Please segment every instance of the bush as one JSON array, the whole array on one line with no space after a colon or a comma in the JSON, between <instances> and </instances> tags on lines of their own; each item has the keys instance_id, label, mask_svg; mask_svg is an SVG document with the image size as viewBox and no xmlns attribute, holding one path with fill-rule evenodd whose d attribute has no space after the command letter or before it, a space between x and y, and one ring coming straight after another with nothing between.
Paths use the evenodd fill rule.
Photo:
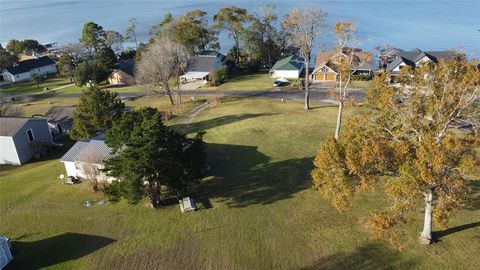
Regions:
<instances>
[{"instance_id":1,"label":"bush","mask_svg":"<svg viewBox=\"0 0 480 270\"><path fill-rule=\"evenodd\" d=\"M218 86L222 84L228 80L228 71L223 67L220 68L213 72L212 76L212 80L210 84L212 86Z\"/></svg>"},{"instance_id":2,"label":"bush","mask_svg":"<svg viewBox=\"0 0 480 270\"><path fill-rule=\"evenodd\" d=\"M352 80L362 81L366 81L371 80L371 77L367 75L352 75Z\"/></svg>"}]
</instances>

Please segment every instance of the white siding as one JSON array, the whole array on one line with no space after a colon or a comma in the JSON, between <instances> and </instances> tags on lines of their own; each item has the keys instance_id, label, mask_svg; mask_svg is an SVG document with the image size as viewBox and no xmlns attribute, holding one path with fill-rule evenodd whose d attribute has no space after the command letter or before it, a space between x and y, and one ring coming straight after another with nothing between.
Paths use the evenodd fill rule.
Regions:
<instances>
[{"instance_id":1,"label":"white siding","mask_svg":"<svg viewBox=\"0 0 480 270\"><path fill-rule=\"evenodd\" d=\"M11 73L4 71L3 76L5 81L14 82L28 81L31 80L32 73L33 74L40 76L56 73L57 72L56 67L53 63L52 65L50 65L38 68L35 68L27 72L22 73L14 75L10 74Z\"/></svg>"},{"instance_id":2,"label":"white siding","mask_svg":"<svg viewBox=\"0 0 480 270\"><path fill-rule=\"evenodd\" d=\"M19 165L21 164L16 150L14 142L12 137L0 136L0 164L8 164Z\"/></svg>"},{"instance_id":3,"label":"white siding","mask_svg":"<svg viewBox=\"0 0 480 270\"><path fill-rule=\"evenodd\" d=\"M401 62L398 66L393 69L392 71L397 72L399 72L401 68L402 67L406 65L404 62Z\"/></svg>"},{"instance_id":4,"label":"white siding","mask_svg":"<svg viewBox=\"0 0 480 270\"><path fill-rule=\"evenodd\" d=\"M63 162L65 166L67 176L70 176L77 177L76 167L74 162Z\"/></svg>"},{"instance_id":5,"label":"white siding","mask_svg":"<svg viewBox=\"0 0 480 270\"><path fill-rule=\"evenodd\" d=\"M85 170L85 164L81 162L71 162L63 161L66 170L67 176L72 176L76 178L78 178L82 180L86 180L87 178L87 174ZM116 179L108 176L103 172L100 170L104 168L104 166L100 164L93 164L97 169L96 168L97 173L96 177L97 181L102 182L106 181L110 183Z\"/></svg>"},{"instance_id":6,"label":"white siding","mask_svg":"<svg viewBox=\"0 0 480 270\"><path fill-rule=\"evenodd\" d=\"M299 70L273 70L272 73L271 77L274 78L295 78L299 78L300 72Z\"/></svg>"}]
</instances>

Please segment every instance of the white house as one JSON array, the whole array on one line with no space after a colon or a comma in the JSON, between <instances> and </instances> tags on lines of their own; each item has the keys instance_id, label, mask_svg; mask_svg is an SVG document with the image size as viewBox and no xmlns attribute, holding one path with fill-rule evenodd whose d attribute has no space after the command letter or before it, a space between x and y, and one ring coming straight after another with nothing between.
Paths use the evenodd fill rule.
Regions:
<instances>
[{"instance_id":1,"label":"white house","mask_svg":"<svg viewBox=\"0 0 480 270\"><path fill-rule=\"evenodd\" d=\"M115 178L107 176L105 172L101 171L104 167L104 161L111 157L111 148L105 144L103 135L99 135L95 137L75 143L60 160L60 161L64 163L67 175L83 180L93 180L93 178L100 182L105 181L111 183Z\"/></svg>"},{"instance_id":2,"label":"white house","mask_svg":"<svg viewBox=\"0 0 480 270\"><path fill-rule=\"evenodd\" d=\"M208 81L212 79L212 73L222 67L226 67L225 63L226 57L220 53L215 51L206 51L198 55L194 56L189 59L187 68L187 72L179 78L184 82L199 80Z\"/></svg>"},{"instance_id":3,"label":"white house","mask_svg":"<svg viewBox=\"0 0 480 270\"><path fill-rule=\"evenodd\" d=\"M47 56L43 56L43 57L21 61L16 63L12 66L6 67L2 74L5 81L16 82L27 81L31 79L32 75L41 76L49 74L53 74L57 72L57 70L54 62L51 58Z\"/></svg>"},{"instance_id":4,"label":"white house","mask_svg":"<svg viewBox=\"0 0 480 270\"><path fill-rule=\"evenodd\" d=\"M443 58L444 59L449 59L453 53L446 51L421 51L420 49L416 49L412 51L403 51L399 52L393 60L386 65L385 70L393 75L397 75L404 66L409 66L414 68L419 66L421 63L430 62L438 63L439 59Z\"/></svg>"},{"instance_id":5,"label":"white house","mask_svg":"<svg viewBox=\"0 0 480 270\"><path fill-rule=\"evenodd\" d=\"M46 118L8 117L0 117L0 164L7 164L20 165L25 163L35 157L40 157L46 150L54 145L51 133Z\"/></svg>"},{"instance_id":6,"label":"white house","mask_svg":"<svg viewBox=\"0 0 480 270\"><path fill-rule=\"evenodd\" d=\"M292 79L299 78L304 69L304 60L302 57L295 55L291 55L291 56L278 60L274 65L270 71L270 76L273 78L283 78Z\"/></svg>"}]
</instances>

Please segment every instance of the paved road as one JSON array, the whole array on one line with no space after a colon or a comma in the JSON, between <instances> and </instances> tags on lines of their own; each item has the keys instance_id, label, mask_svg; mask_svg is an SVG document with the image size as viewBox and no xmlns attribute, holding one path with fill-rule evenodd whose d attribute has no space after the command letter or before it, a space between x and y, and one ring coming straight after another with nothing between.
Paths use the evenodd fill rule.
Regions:
<instances>
[{"instance_id":1,"label":"paved road","mask_svg":"<svg viewBox=\"0 0 480 270\"><path fill-rule=\"evenodd\" d=\"M273 89L271 90L267 90L245 91L247 90L229 91L203 90L182 90L181 93L184 96L214 96L220 94L224 96L239 97L256 97L302 101L304 98L304 91L284 90L279 90ZM312 85L312 88L310 92L310 97L312 101L327 102L334 102L330 94L330 90L331 88L320 85ZM146 96L153 96L162 95L162 93L132 92L120 92L119 94L121 98L136 98ZM349 96L353 98L358 102L362 102L365 95L365 90L361 89L350 89ZM52 93L48 95L51 97L74 98L80 96L80 93ZM43 94L35 94L39 96Z\"/></svg>"}]
</instances>

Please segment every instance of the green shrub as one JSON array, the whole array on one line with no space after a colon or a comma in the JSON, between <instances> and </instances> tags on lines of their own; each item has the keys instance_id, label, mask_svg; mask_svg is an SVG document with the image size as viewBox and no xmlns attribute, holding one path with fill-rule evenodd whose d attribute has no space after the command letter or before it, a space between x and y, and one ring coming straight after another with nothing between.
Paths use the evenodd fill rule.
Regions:
<instances>
[{"instance_id":1,"label":"green shrub","mask_svg":"<svg viewBox=\"0 0 480 270\"><path fill-rule=\"evenodd\" d=\"M218 86L222 84L228 80L228 72L226 68L224 67L222 67L213 72L212 76L212 80L210 83L211 86Z\"/></svg>"}]
</instances>

